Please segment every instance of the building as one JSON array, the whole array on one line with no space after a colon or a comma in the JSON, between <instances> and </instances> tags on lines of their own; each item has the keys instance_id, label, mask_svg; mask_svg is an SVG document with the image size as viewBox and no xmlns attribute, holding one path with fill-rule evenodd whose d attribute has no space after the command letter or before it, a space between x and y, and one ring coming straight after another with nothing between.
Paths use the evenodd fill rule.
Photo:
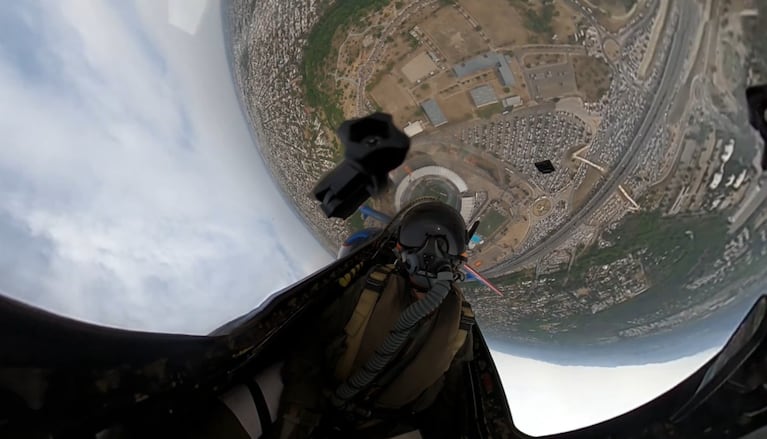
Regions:
<instances>
[{"instance_id":1,"label":"building","mask_svg":"<svg viewBox=\"0 0 767 439\"><path fill-rule=\"evenodd\" d=\"M471 221L473 213L475 209L475 195L471 194L464 194L461 199L461 206L460 213L464 220L467 224Z\"/></svg>"},{"instance_id":2,"label":"building","mask_svg":"<svg viewBox=\"0 0 767 439\"><path fill-rule=\"evenodd\" d=\"M510 108L521 104L522 102L520 96L514 95L503 99L503 104L504 108Z\"/></svg>"},{"instance_id":3,"label":"building","mask_svg":"<svg viewBox=\"0 0 767 439\"><path fill-rule=\"evenodd\" d=\"M455 74L459 79L464 77L473 75L481 71L488 69L495 69L499 75L502 84L507 87L511 87L515 85L516 81L509 65L508 60L505 55L494 52L486 52L486 53L476 56L453 66L453 70Z\"/></svg>"},{"instance_id":4,"label":"building","mask_svg":"<svg viewBox=\"0 0 767 439\"><path fill-rule=\"evenodd\" d=\"M447 123L448 122L442 111L437 103L434 99L429 99L421 103L422 108L431 123L435 127L437 127Z\"/></svg>"},{"instance_id":5,"label":"building","mask_svg":"<svg viewBox=\"0 0 767 439\"><path fill-rule=\"evenodd\" d=\"M491 86L487 85L482 85L471 90L470 94L475 106L478 108L488 105L493 104L498 102L498 99L494 91Z\"/></svg>"},{"instance_id":6,"label":"building","mask_svg":"<svg viewBox=\"0 0 767 439\"><path fill-rule=\"evenodd\" d=\"M410 122L405 126L403 131L407 136L411 138L420 133L424 131L421 121L416 121L414 122Z\"/></svg>"}]
</instances>

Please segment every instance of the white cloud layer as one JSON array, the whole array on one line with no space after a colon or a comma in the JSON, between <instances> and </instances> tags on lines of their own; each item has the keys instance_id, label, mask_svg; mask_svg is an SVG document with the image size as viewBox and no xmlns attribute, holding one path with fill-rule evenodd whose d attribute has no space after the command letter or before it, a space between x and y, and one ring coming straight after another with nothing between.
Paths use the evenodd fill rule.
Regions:
<instances>
[{"instance_id":1,"label":"white cloud layer","mask_svg":"<svg viewBox=\"0 0 767 439\"><path fill-rule=\"evenodd\" d=\"M664 363L614 367L563 366L493 351L493 357L500 375L516 427L529 435L540 436L574 430L598 423L616 417L642 405L661 395L681 382L706 363L717 353L719 349L710 349L695 355Z\"/></svg>"},{"instance_id":2,"label":"white cloud layer","mask_svg":"<svg viewBox=\"0 0 767 439\"><path fill-rule=\"evenodd\" d=\"M169 24L169 7L165 2L147 1L134 5L118 2L90 2L2 3L0 13L15 25L0 35L0 126L3 139L0 157L0 290L12 297L71 317L113 326L147 330L204 333L262 303L267 296L331 261L326 253L280 197L255 148L236 100L224 50L219 4L195 5L202 18L174 13L175 24L184 23L184 31Z\"/></svg>"}]
</instances>

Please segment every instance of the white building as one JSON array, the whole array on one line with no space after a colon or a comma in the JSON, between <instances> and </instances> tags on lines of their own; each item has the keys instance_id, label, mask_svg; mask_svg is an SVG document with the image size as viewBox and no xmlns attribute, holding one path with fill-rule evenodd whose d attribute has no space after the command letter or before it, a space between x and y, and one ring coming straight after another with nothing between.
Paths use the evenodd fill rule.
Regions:
<instances>
[{"instance_id":1,"label":"white building","mask_svg":"<svg viewBox=\"0 0 767 439\"><path fill-rule=\"evenodd\" d=\"M421 121L416 121L414 122L410 122L405 126L403 131L407 136L411 138L420 133L424 131Z\"/></svg>"},{"instance_id":2,"label":"white building","mask_svg":"<svg viewBox=\"0 0 767 439\"><path fill-rule=\"evenodd\" d=\"M514 95L503 99L503 104L504 108L508 108L516 106L521 104L522 102L520 96Z\"/></svg>"}]
</instances>

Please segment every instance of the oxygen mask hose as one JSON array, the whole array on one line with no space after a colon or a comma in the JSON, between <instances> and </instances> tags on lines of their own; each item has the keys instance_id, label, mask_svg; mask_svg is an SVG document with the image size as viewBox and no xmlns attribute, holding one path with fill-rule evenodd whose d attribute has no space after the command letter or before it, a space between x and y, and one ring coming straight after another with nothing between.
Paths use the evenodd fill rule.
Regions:
<instances>
[{"instance_id":1,"label":"oxygen mask hose","mask_svg":"<svg viewBox=\"0 0 767 439\"><path fill-rule=\"evenodd\" d=\"M430 289L424 298L413 303L404 310L387 337L370 358L360 369L338 387L331 397L331 403L337 409L342 409L361 391L371 384L380 374L392 360L399 351L418 322L436 310L448 295L451 290L452 283L454 279L454 272L448 267L444 267L438 274Z\"/></svg>"}]
</instances>

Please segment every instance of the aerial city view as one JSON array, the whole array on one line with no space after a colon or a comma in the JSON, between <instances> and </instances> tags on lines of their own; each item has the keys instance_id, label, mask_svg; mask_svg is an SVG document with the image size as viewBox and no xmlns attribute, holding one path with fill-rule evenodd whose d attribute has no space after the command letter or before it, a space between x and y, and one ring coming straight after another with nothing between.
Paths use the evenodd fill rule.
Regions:
<instances>
[{"instance_id":1,"label":"aerial city view","mask_svg":"<svg viewBox=\"0 0 767 439\"><path fill-rule=\"evenodd\" d=\"M767 267L767 186L760 176L761 144L741 104L747 80L765 79L766 48L756 43L756 11L766 3L750 0L365 0L235 0L226 7L233 73L264 158L277 182L320 241L333 251L351 231L375 224L355 213L347 222L326 219L310 195L313 184L342 158L343 151L334 131L343 120L379 111L392 114L396 125L412 138L411 152L404 165L392 173L389 191L370 204L391 215L416 197L434 196L455 207L469 224L479 219L480 225L470 244L469 263L499 286L503 297L474 282L463 287L488 338L529 343L557 341L603 343L657 333L707 318L715 311L752 299Z\"/></svg>"}]
</instances>

